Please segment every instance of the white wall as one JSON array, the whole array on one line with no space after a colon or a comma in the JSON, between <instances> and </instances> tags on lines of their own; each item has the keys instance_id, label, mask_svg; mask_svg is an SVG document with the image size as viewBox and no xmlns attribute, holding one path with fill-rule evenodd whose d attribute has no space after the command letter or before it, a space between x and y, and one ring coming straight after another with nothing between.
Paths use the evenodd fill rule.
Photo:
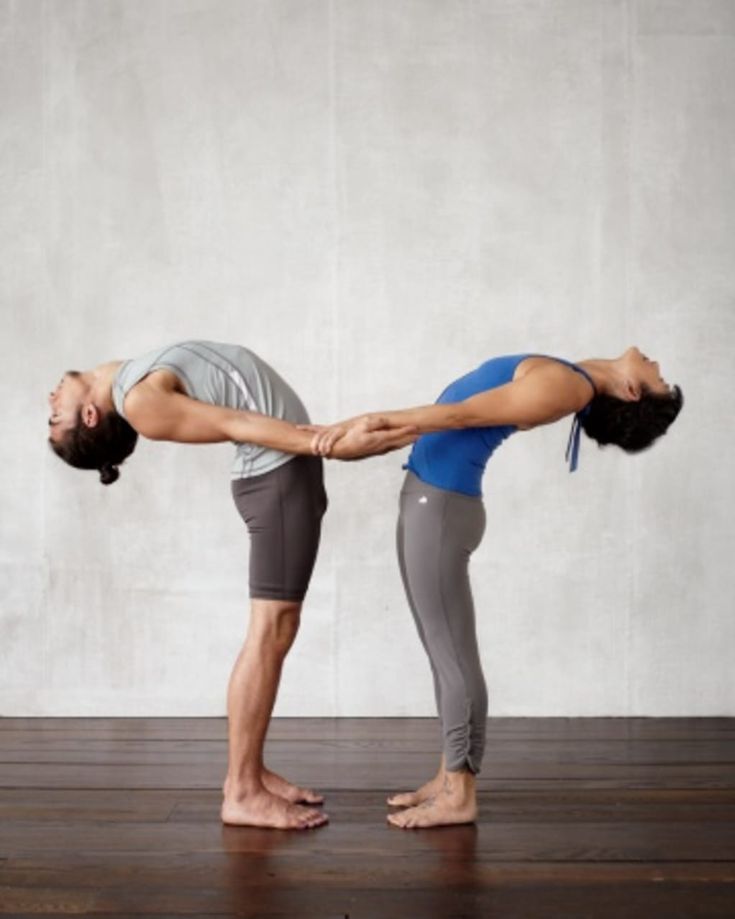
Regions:
<instances>
[{"instance_id":1,"label":"white wall","mask_svg":"<svg viewBox=\"0 0 735 919\"><path fill-rule=\"evenodd\" d=\"M59 462L45 447L46 394L63 370L128 356L188 336L240 342L258 351L296 385L317 421L433 400L448 381L495 354L533 350L574 358L617 355L632 342L659 359L666 379L681 384L688 403L669 435L649 453L632 458L583 440L580 470L569 476L563 457L569 421L517 435L492 458L485 481L489 529L472 565L492 715L735 715L732 424L735 264L735 5L727 0L333 0L181 0L1 0L0 5L0 290L3 313L0 369L3 398L0 714L223 714L226 682L247 620L247 538L229 495L230 446L190 447L142 443L111 489ZM419 715L434 711L429 675L403 596L392 545L403 454L327 467L331 507L299 641L288 663L277 713L309 715Z\"/></svg>"}]
</instances>

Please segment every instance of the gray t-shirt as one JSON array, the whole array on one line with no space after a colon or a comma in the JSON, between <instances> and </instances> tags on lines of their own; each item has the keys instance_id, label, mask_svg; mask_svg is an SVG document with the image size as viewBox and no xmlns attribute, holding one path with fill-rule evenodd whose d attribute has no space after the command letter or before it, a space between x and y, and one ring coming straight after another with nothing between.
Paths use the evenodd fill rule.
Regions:
<instances>
[{"instance_id":1,"label":"gray t-shirt","mask_svg":"<svg viewBox=\"0 0 735 919\"><path fill-rule=\"evenodd\" d=\"M161 348L123 363L113 380L112 399L118 413L124 417L124 399L129 390L153 370L166 369L176 374L188 396L209 404L256 412L298 424L309 423L309 417L304 406L294 391L271 367L251 351L241 346L198 340L181 342ZM247 478L263 474L284 464L293 458L292 454L249 443L238 443L231 475L232 479Z\"/></svg>"}]
</instances>

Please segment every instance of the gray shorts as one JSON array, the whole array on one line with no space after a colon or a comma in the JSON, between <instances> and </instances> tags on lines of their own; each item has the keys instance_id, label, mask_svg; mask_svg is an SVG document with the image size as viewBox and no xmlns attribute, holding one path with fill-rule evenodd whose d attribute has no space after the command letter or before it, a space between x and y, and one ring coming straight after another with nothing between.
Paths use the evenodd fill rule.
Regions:
<instances>
[{"instance_id":1,"label":"gray shorts","mask_svg":"<svg viewBox=\"0 0 735 919\"><path fill-rule=\"evenodd\" d=\"M323 481L323 460L317 456L297 455L283 465L262 475L232 480L231 489L236 506L248 529L250 537L249 584L251 598L296 601L302 601L306 593L318 551L322 519L328 503Z\"/></svg>"}]
</instances>

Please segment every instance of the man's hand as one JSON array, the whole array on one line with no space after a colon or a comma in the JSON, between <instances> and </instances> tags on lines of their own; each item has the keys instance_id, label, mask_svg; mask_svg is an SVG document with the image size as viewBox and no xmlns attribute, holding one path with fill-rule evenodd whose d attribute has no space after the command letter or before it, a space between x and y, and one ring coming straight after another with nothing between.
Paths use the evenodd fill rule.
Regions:
<instances>
[{"instance_id":1,"label":"man's hand","mask_svg":"<svg viewBox=\"0 0 735 919\"><path fill-rule=\"evenodd\" d=\"M313 435L311 442L311 452L316 455L328 457L332 447L337 440L345 435L351 426L356 423L357 419L338 423L331 425L299 425L300 429L311 432Z\"/></svg>"},{"instance_id":2,"label":"man's hand","mask_svg":"<svg viewBox=\"0 0 735 919\"><path fill-rule=\"evenodd\" d=\"M415 426L390 427L385 419L378 415L366 415L355 419L328 426L302 426L314 433L312 441L312 452L317 455L346 460L357 459L368 456L386 453L414 442L419 437Z\"/></svg>"}]
</instances>

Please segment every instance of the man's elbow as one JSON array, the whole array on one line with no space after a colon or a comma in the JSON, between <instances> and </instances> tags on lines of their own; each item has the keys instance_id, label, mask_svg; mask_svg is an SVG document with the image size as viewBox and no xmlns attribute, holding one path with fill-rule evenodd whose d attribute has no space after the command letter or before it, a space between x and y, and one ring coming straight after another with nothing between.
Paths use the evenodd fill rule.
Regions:
<instances>
[{"instance_id":1,"label":"man's elbow","mask_svg":"<svg viewBox=\"0 0 735 919\"><path fill-rule=\"evenodd\" d=\"M149 433L139 432L143 437L149 440L154 441L162 442L169 441L175 441L178 439L176 437L170 434L165 434L161 432Z\"/></svg>"},{"instance_id":2,"label":"man's elbow","mask_svg":"<svg viewBox=\"0 0 735 919\"><path fill-rule=\"evenodd\" d=\"M153 441L166 441L175 439L169 430L165 430L159 425L149 425L144 423L135 425L135 429L138 434L146 439Z\"/></svg>"},{"instance_id":3,"label":"man's elbow","mask_svg":"<svg viewBox=\"0 0 735 919\"><path fill-rule=\"evenodd\" d=\"M150 440L163 440L167 439L159 419L146 416L142 413L128 411L126 419L134 429L138 435Z\"/></svg>"},{"instance_id":4,"label":"man's elbow","mask_svg":"<svg viewBox=\"0 0 735 919\"><path fill-rule=\"evenodd\" d=\"M241 443L248 440L248 435L252 433L246 419L241 416L245 413L233 413L219 419L212 433L212 440L223 442Z\"/></svg>"}]
</instances>

